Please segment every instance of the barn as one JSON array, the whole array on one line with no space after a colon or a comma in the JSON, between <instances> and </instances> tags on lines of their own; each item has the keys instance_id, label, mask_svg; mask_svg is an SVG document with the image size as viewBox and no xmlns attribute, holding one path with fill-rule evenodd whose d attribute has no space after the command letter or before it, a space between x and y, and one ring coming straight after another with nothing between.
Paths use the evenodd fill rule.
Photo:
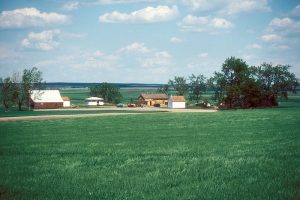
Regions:
<instances>
[{"instance_id":1,"label":"barn","mask_svg":"<svg viewBox=\"0 0 300 200\"><path fill-rule=\"evenodd\" d=\"M173 96L171 95L168 100L168 108L185 108L186 106L186 104L184 96Z\"/></svg>"},{"instance_id":2,"label":"barn","mask_svg":"<svg viewBox=\"0 0 300 200\"><path fill-rule=\"evenodd\" d=\"M31 93L31 108L34 109L55 109L63 107L63 102L64 102L60 94L59 90L32 90Z\"/></svg>"},{"instance_id":3,"label":"barn","mask_svg":"<svg viewBox=\"0 0 300 200\"><path fill-rule=\"evenodd\" d=\"M69 97L65 96L62 97L63 101L63 107L70 107L71 106L71 102Z\"/></svg>"},{"instance_id":4,"label":"barn","mask_svg":"<svg viewBox=\"0 0 300 200\"><path fill-rule=\"evenodd\" d=\"M157 106L159 105L160 107L168 105L167 104L168 100L168 96L165 94L141 94L138 98L138 103L139 105L150 106Z\"/></svg>"}]
</instances>

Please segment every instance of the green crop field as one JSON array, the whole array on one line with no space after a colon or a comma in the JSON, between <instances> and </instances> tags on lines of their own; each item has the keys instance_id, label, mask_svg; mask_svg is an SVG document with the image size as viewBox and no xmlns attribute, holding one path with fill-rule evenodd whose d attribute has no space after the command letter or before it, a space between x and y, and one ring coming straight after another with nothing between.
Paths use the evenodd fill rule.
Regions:
<instances>
[{"instance_id":1,"label":"green crop field","mask_svg":"<svg viewBox=\"0 0 300 200\"><path fill-rule=\"evenodd\" d=\"M79 106L83 106L84 104L84 100L89 97L89 89L87 88L62 88L61 87L60 92L62 96L67 96L71 99L71 103L76 105ZM131 102L131 98L135 103L137 100L137 99L141 93L155 93L157 89L141 88L121 88L120 91L122 95L122 102L125 103L129 103Z\"/></svg>"},{"instance_id":2,"label":"green crop field","mask_svg":"<svg viewBox=\"0 0 300 200\"><path fill-rule=\"evenodd\" d=\"M288 102L281 102L279 108L223 111L215 113L160 113L130 116L115 116L32 121L0 122L0 198L9 199L160 199L300 199L300 104L296 96Z\"/></svg>"}]
</instances>

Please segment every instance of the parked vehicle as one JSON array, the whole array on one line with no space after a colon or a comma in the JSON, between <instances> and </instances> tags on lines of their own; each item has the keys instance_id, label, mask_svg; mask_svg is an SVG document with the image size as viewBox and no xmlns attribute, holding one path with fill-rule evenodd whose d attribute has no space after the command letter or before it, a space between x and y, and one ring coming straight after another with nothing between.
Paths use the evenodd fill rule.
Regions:
<instances>
[{"instance_id":1,"label":"parked vehicle","mask_svg":"<svg viewBox=\"0 0 300 200\"><path fill-rule=\"evenodd\" d=\"M136 107L136 104L131 103L131 104L126 105L129 107Z\"/></svg>"},{"instance_id":2,"label":"parked vehicle","mask_svg":"<svg viewBox=\"0 0 300 200\"><path fill-rule=\"evenodd\" d=\"M122 103L119 103L115 106L119 107L123 107L126 106Z\"/></svg>"}]
</instances>

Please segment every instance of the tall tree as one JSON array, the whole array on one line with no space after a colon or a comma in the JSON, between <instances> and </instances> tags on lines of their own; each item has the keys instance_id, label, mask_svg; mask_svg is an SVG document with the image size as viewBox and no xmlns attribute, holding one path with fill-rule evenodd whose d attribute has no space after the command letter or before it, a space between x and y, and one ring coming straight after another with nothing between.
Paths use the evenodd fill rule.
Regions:
<instances>
[{"instance_id":1,"label":"tall tree","mask_svg":"<svg viewBox=\"0 0 300 200\"><path fill-rule=\"evenodd\" d=\"M227 59L226 59L222 67L222 71L214 74L216 75L208 81L216 88L216 97L218 94L220 102L224 103L226 107L232 108L241 107L245 108L263 106L277 106L277 99L278 95L284 95L287 99L287 91L292 90L297 84L296 78L294 74L288 71L289 67L288 65L278 65L274 66L265 63L258 67L249 67L243 60L232 57Z\"/></svg>"},{"instance_id":2,"label":"tall tree","mask_svg":"<svg viewBox=\"0 0 300 200\"><path fill-rule=\"evenodd\" d=\"M174 80L169 80L169 85L173 87L176 92L176 94L181 96L187 93L188 91L188 87L187 80L183 77L179 77L175 76Z\"/></svg>"},{"instance_id":3,"label":"tall tree","mask_svg":"<svg viewBox=\"0 0 300 200\"><path fill-rule=\"evenodd\" d=\"M43 84L42 72L40 71L35 67L34 67L30 69L24 69L21 77L19 73L14 73L12 77L13 87L13 94L14 98L18 105L20 111L21 109L22 111L22 105L27 106L30 110L30 99L32 92L32 90L41 89L43 88L44 82Z\"/></svg>"},{"instance_id":4,"label":"tall tree","mask_svg":"<svg viewBox=\"0 0 300 200\"><path fill-rule=\"evenodd\" d=\"M194 101L199 102L200 99L202 94L206 91L207 87L206 81L206 77L200 74L200 75L197 76L193 74L189 77L190 82L189 85L190 92L189 95L189 99Z\"/></svg>"},{"instance_id":5,"label":"tall tree","mask_svg":"<svg viewBox=\"0 0 300 200\"><path fill-rule=\"evenodd\" d=\"M95 96L100 97L104 99L104 101L111 103L117 103L121 102L122 96L120 92L119 88L114 87L113 85L105 82L103 83L101 83L94 86L90 87L90 94L91 96Z\"/></svg>"},{"instance_id":6,"label":"tall tree","mask_svg":"<svg viewBox=\"0 0 300 200\"><path fill-rule=\"evenodd\" d=\"M14 101L13 100L13 86L12 81L10 77L8 77L4 79L0 78L0 87L1 85L0 92L0 98L3 106L5 110L8 110L11 105L12 105Z\"/></svg>"}]
</instances>

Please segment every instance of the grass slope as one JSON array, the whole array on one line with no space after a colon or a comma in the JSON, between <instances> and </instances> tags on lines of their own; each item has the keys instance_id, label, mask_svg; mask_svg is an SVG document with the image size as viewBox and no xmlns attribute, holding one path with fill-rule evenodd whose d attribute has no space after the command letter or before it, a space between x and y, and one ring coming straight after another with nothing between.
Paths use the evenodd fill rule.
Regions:
<instances>
[{"instance_id":1,"label":"grass slope","mask_svg":"<svg viewBox=\"0 0 300 200\"><path fill-rule=\"evenodd\" d=\"M0 197L11 199L64 199L194 199L298 199L300 195L300 128L299 107L286 108L277 109L268 109L225 111L214 113L165 113L137 116L116 116L79 119L71 119L38 121L0 122Z\"/></svg>"},{"instance_id":2,"label":"grass slope","mask_svg":"<svg viewBox=\"0 0 300 200\"><path fill-rule=\"evenodd\" d=\"M141 111L129 110L57 110L53 109L55 110L39 111L28 111L30 110L22 111L15 111L17 110L5 112L4 111L0 111L0 117L13 117L32 116L36 116L55 115L69 115L88 114L93 114L112 113L136 113ZM142 111L145 112L149 112L151 113L153 111Z\"/></svg>"}]
</instances>

